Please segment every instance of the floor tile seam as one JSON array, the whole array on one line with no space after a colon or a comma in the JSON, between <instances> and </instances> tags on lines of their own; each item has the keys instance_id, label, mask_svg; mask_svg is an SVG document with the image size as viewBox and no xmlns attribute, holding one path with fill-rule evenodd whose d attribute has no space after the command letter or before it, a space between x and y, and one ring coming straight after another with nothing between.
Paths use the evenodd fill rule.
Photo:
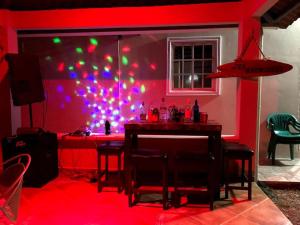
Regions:
<instances>
[{"instance_id":1,"label":"floor tile seam","mask_svg":"<svg viewBox=\"0 0 300 225\"><path fill-rule=\"evenodd\" d=\"M227 224L234 219L240 216L243 216L243 214L247 213L247 212L256 207L257 207L268 200L270 199L267 197L265 199L256 204L255 204L247 209L237 214L231 218L227 220L220 224L220 225L224 225Z\"/></svg>"}]
</instances>

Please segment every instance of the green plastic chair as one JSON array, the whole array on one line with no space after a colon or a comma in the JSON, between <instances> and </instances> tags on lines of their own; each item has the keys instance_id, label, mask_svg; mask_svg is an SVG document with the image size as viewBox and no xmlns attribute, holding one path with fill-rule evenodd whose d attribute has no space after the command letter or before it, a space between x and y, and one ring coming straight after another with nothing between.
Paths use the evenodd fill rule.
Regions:
<instances>
[{"instance_id":1,"label":"green plastic chair","mask_svg":"<svg viewBox=\"0 0 300 225\"><path fill-rule=\"evenodd\" d=\"M290 148L290 156L292 161L294 158L294 144L300 144L300 123L295 116L289 113L281 113L277 112L279 113L273 113L269 115L268 114L267 123L267 128L271 131L271 135L268 147L268 156L269 160L272 156L272 165L276 164L275 163L275 159L276 145L279 144L289 144Z\"/></svg>"}]
</instances>

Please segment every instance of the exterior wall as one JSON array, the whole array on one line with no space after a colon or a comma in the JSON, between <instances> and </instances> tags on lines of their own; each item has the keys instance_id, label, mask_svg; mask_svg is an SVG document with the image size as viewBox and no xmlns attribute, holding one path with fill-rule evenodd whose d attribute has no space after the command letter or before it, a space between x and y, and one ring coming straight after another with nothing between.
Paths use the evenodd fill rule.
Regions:
<instances>
[{"instance_id":1,"label":"exterior wall","mask_svg":"<svg viewBox=\"0 0 300 225\"><path fill-rule=\"evenodd\" d=\"M286 29L264 29L263 42L263 51L266 56L272 59L288 63L293 65L293 69L285 74L263 78L261 88L262 92L261 97L261 111L260 115L261 119L260 127L261 131L260 140L260 164L265 164L266 162L267 150L270 134L266 127L266 119L269 113L276 112L288 112L293 114L299 118L300 114L299 106L300 100L300 57L300 18ZM280 156L289 158L289 154L288 145L278 145L276 156ZM299 151L295 151L296 155Z\"/></svg>"},{"instance_id":2,"label":"exterior wall","mask_svg":"<svg viewBox=\"0 0 300 225\"><path fill-rule=\"evenodd\" d=\"M227 29L216 29L170 33L160 33L123 36L120 42L120 48L124 47L130 47L130 51L126 54L131 64L136 61L139 65L138 69L134 70L135 74L135 82L143 83L146 88L145 93L136 95L130 93L136 102L145 102L146 110L150 105L158 108L162 97L166 98L166 104L170 105L174 104L179 107L185 107L189 101L192 105L195 99L198 99L201 111L208 112L209 119L220 122L223 126L223 134L230 135L236 134L236 102L237 78L222 79L221 84L221 94L217 96L166 96L167 62L167 37L184 36L221 36L221 63L226 63L235 59L237 50L237 28L229 28ZM43 127L44 129L56 132L71 132L86 124L90 116L89 109L85 106L83 98L76 97L74 93L76 86L75 80L65 79L63 74L57 74L56 66L56 63L48 64L47 71L43 70L44 82L47 98L46 102L33 104L33 108L34 126ZM22 110L22 126L29 126L28 106L24 106ZM121 79L122 82L128 79L128 74L132 68L124 65L120 67L122 72ZM32 38L27 38L31 43L29 50L35 49L35 45L41 45L37 36ZM121 109L121 111L126 119L131 116L138 117L140 112L137 109L133 114ZM124 90L120 88L120 100L129 94ZM65 96L69 96L72 100L68 102L64 101ZM149 69L149 64L154 64L156 69ZM65 59L69 57L68 52L63 53ZM62 87L63 93L57 91L57 87ZM99 128L100 132L104 130L104 124ZM44 44L45 51L51 52ZM113 52L113 46L107 52ZM44 127L43 120L43 115L46 121ZM92 60L92 57L85 60ZM45 103L47 109L45 112ZM53 39L49 38L50 42Z\"/></svg>"}]
</instances>

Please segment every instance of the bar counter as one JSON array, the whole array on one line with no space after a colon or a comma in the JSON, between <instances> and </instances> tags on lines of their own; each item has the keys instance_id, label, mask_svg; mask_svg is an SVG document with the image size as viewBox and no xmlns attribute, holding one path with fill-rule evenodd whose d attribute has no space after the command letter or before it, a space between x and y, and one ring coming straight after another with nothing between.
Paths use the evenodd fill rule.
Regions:
<instances>
[{"instance_id":1,"label":"bar counter","mask_svg":"<svg viewBox=\"0 0 300 225\"><path fill-rule=\"evenodd\" d=\"M154 122L144 121L130 121L124 125L125 129L125 163L124 161L125 171L126 171L128 164L127 158L131 151L139 146L141 142L141 138L145 135L151 135L151 138L157 136L158 138L156 142L160 140L161 144L159 147L161 151L168 153L170 161L172 161L172 157L174 157L173 149L170 148L170 144L166 144L165 140L160 136L164 135L168 138L169 134L173 136L173 141L176 142L178 137L187 136L195 137L195 139L191 138L187 141L191 144L189 144L180 149L180 151L185 151L189 150L190 146L193 146L193 142L196 142L196 138L201 138L205 144L203 145L196 146L197 150L202 151L209 151L213 155L215 159L213 164L214 170L214 183L216 198L219 198L220 194L221 177L223 170L223 157L221 145L221 136L222 126L216 122L212 121L208 121L207 123L182 122L164 121ZM151 140L148 144L152 145L151 144Z\"/></svg>"}]
</instances>

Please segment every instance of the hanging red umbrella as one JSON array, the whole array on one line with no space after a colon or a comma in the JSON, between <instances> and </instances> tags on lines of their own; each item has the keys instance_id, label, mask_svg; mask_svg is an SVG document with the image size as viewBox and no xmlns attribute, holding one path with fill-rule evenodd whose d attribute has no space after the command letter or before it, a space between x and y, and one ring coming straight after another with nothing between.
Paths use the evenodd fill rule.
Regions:
<instances>
[{"instance_id":1,"label":"hanging red umbrella","mask_svg":"<svg viewBox=\"0 0 300 225\"><path fill-rule=\"evenodd\" d=\"M219 78L236 77L249 78L261 76L269 76L281 74L287 72L293 68L293 66L289 64L284 63L273 60L267 59L262 59L248 60L238 59L233 62L222 65L218 67L219 72L214 73L209 75L208 78Z\"/></svg>"},{"instance_id":2,"label":"hanging red umbrella","mask_svg":"<svg viewBox=\"0 0 300 225\"><path fill-rule=\"evenodd\" d=\"M242 52L240 57L239 57L233 62L221 65L217 67L218 72L210 74L207 78L221 78L236 77L247 78L247 79L256 77L261 76L269 76L281 74L290 71L293 67L292 65L285 63L269 59L266 58L256 41L255 42L253 32L245 48ZM248 49L250 45L251 41L254 41L257 47L258 47L264 59L242 59Z\"/></svg>"}]
</instances>

